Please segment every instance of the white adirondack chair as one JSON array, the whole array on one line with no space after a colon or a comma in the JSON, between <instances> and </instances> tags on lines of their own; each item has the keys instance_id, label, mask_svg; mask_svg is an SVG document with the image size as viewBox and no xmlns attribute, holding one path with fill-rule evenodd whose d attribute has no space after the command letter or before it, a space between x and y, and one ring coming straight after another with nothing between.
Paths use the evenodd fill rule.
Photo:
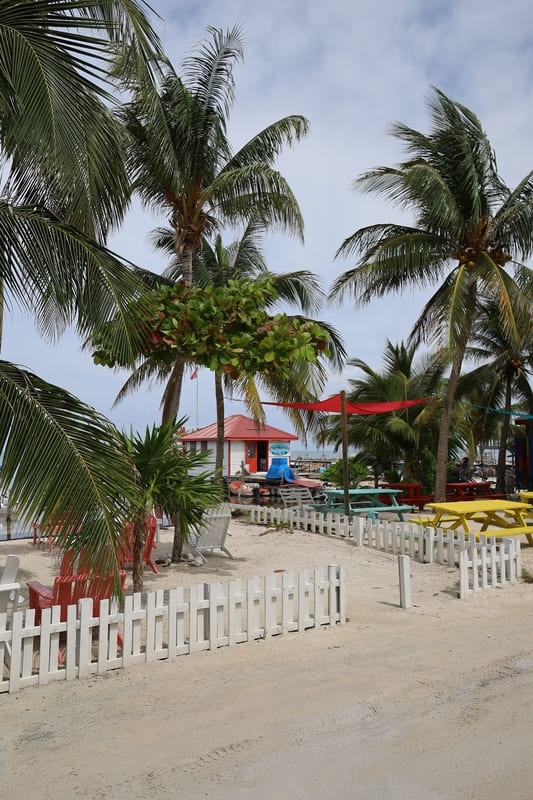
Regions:
<instances>
[{"instance_id":1,"label":"white adirondack chair","mask_svg":"<svg viewBox=\"0 0 533 800\"><path fill-rule=\"evenodd\" d=\"M14 608L17 608L20 589L20 583L16 582L16 578L19 566L19 558L14 555L8 555L0 580L0 613L6 613L8 608L9 603L12 603Z\"/></svg>"},{"instance_id":2,"label":"white adirondack chair","mask_svg":"<svg viewBox=\"0 0 533 800\"><path fill-rule=\"evenodd\" d=\"M2 621L2 625L5 629L8 606L11 604L13 610L17 609L19 601L20 583L16 582L16 578L19 566L19 558L14 555L8 555L2 574L0 576L0 618L3 617ZM6 642L3 648L3 661L9 665L11 658L11 644Z\"/></svg>"},{"instance_id":3,"label":"white adirondack chair","mask_svg":"<svg viewBox=\"0 0 533 800\"><path fill-rule=\"evenodd\" d=\"M231 510L228 504L224 504L212 508L204 512L201 523L197 532L192 534L189 546L192 553L204 562L208 562L203 552L219 549L226 554L229 558L233 559L233 556L225 545L226 537L231 535L228 529L231 518Z\"/></svg>"}]
</instances>

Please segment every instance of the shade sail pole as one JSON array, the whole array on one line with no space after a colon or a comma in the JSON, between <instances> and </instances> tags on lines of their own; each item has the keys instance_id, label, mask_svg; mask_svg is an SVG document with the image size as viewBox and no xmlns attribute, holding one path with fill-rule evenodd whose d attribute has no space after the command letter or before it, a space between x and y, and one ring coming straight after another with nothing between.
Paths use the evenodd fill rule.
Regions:
<instances>
[{"instance_id":1,"label":"shade sail pole","mask_svg":"<svg viewBox=\"0 0 533 800\"><path fill-rule=\"evenodd\" d=\"M350 473L348 459L348 439L347 424L346 401L346 394L343 389L340 393L340 416L342 443L343 469L344 503L344 513L349 519L350 507L349 497L350 479Z\"/></svg>"}]
</instances>

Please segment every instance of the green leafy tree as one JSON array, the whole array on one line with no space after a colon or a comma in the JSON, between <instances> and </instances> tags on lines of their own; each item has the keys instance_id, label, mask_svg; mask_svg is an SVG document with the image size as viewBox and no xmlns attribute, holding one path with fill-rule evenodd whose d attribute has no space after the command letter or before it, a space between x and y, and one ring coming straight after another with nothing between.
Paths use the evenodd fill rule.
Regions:
<instances>
[{"instance_id":1,"label":"green leafy tree","mask_svg":"<svg viewBox=\"0 0 533 800\"><path fill-rule=\"evenodd\" d=\"M270 316L265 309L277 296L269 280L251 282L243 278L228 281L227 285L220 287L209 285L204 289L179 283L169 285L163 284L132 303L128 309L129 328L138 328L145 338L140 354L146 362L159 363L167 367L173 363L177 352L182 360L205 366L219 375L227 374L231 380L253 379L256 374L267 374L271 381L294 381L293 374L303 364L316 363L320 355L328 356L329 333L315 322L281 314ZM94 359L96 363L114 367L119 363L113 347L115 336L112 323L94 338ZM178 551L182 537L177 516L175 520L174 552Z\"/></svg>"},{"instance_id":2,"label":"green leafy tree","mask_svg":"<svg viewBox=\"0 0 533 800\"><path fill-rule=\"evenodd\" d=\"M362 481L368 479L370 474L368 465L362 461L359 457L350 457L348 460L348 471L350 482L350 487L354 488ZM343 488L344 480L344 469L342 461L338 461L326 468L320 477L323 482L331 483L339 487Z\"/></svg>"},{"instance_id":3,"label":"green leafy tree","mask_svg":"<svg viewBox=\"0 0 533 800\"><path fill-rule=\"evenodd\" d=\"M52 340L71 324L83 339L115 316L140 287L128 264L103 247L108 230L121 220L128 201L128 184L123 164L120 130L109 109L115 59L120 56L145 68L160 48L141 3L113 0L91 3L69 0L22 2L4 0L0 17L0 144L4 167L0 201L0 334L4 305L17 306L34 318L40 334ZM2 492L8 489L22 519L40 518L44 526L65 520L60 536L62 545L86 548L100 566L116 567L114 550L126 506L134 502L137 492L134 471L109 421L66 392L3 360L0 364L0 448L3 458L0 480ZM134 346L126 328L117 325L115 346L126 360Z\"/></svg>"},{"instance_id":4,"label":"green leafy tree","mask_svg":"<svg viewBox=\"0 0 533 800\"><path fill-rule=\"evenodd\" d=\"M288 377L293 361L315 361L319 352L327 350L329 335L318 323L282 314L269 315L265 310L268 300L277 296L270 281L252 282L242 279L230 281L227 286L202 289L178 283L171 286L162 286L130 304L128 311L128 324L145 337L141 349L142 355L166 363L172 362L178 351L184 360L193 362L219 373L226 373L235 378L244 373L252 376L257 372L272 374L279 371ZM113 348L115 334L113 321L94 338L94 359L96 363L114 366L121 363Z\"/></svg>"},{"instance_id":5,"label":"green leafy tree","mask_svg":"<svg viewBox=\"0 0 533 800\"><path fill-rule=\"evenodd\" d=\"M291 145L306 134L308 127L307 119L297 115L284 117L259 132L234 154L227 133L229 115L234 102L234 65L243 58L243 44L241 30L237 26L225 32L209 27L210 37L185 59L183 79L166 61L158 92L154 93L151 81L132 82L133 100L122 107L119 117L127 133L125 144L128 168L135 191L145 205L168 215L173 235L174 252L181 265L181 278L187 287L193 283L193 255L201 248L203 238L211 239L221 226L239 224L252 217L260 218L264 227L286 231L303 237L303 222L299 207L287 182L273 164L285 145ZM174 365L165 391L162 416L163 421L174 420L178 410L184 367L184 357L176 351Z\"/></svg>"},{"instance_id":6,"label":"green leafy tree","mask_svg":"<svg viewBox=\"0 0 533 800\"><path fill-rule=\"evenodd\" d=\"M342 243L336 255L359 257L356 266L339 277L332 286L332 296L339 298L347 291L352 291L356 302L364 304L389 292L401 292L408 287L424 288L442 282L424 308L412 331L412 339L436 342L449 359L450 371L442 409L438 443L435 494L437 501L445 498L446 469L452 409L465 353L479 309L480 297L490 295L498 305L503 327L511 341L519 342L523 323L530 315L532 272L515 259L527 259L532 252L533 204L533 173L528 173L514 190L509 189L498 175L494 153L477 117L468 109L436 90L429 104L433 124L428 135L397 123L391 133L405 145L410 157L395 167L378 167L362 175L355 184L364 191L382 194L398 206L414 212L414 224L377 224L360 229ZM510 264L514 266L514 276L507 271Z\"/></svg>"},{"instance_id":7,"label":"green leafy tree","mask_svg":"<svg viewBox=\"0 0 533 800\"><path fill-rule=\"evenodd\" d=\"M254 281L268 280L275 290L276 299L266 297L266 310L271 310L278 301L297 306L305 314L317 312L325 298L315 275L307 270L279 273L273 272L267 267L260 244L263 227L260 220L252 219L247 224L241 237L225 248L219 233L212 244L204 238L201 250L196 252L193 261L193 284L205 288L210 286L223 287L236 279ZM322 390L327 377L323 357L315 361L301 361L294 365L289 374L280 375L260 372L253 376L244 374L233 380L228 374L215 374L215 390L217 421L217 441L215 467L219 474L222 470L224 439L224 394L231 395L235 392L242 394L248 410L257 422L264 422L264 410L260 398L259 387L278 401L312 401ZM341 368L346 355L341 339L332 326L320 320L318 324L329 333L328 360L335 368ZM286 409L299 435L305 440L310 431L317 430L316 419L298 409ZM156 244L173 256L173 239L171 231L162 231ZM181 278L181 264L175 259L164 275L173 282ZM310 318L298 316L301 321L312 322Z\"/></svg>"}]
</instances>

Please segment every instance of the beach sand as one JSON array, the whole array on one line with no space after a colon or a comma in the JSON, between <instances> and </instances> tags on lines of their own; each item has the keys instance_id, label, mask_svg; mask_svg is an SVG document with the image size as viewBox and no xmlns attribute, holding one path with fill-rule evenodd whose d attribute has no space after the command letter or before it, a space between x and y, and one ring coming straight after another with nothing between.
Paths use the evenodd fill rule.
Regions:
<instances>
[{"instance_id":1,"label":"beach sand","mask_svg":"<svg viewBox=\"0 0 533 800\"><path fill-rule=\"evenodd\" d=\"M295 570L341 564L345 566L347 623L278 637L111 672L104 676L25 689L13 695L0 694L0 768L2 796L14 800L31 796L32 800L91 798L161 799L268 800L483 800L502 797L529 800L533 795L533 764L530 741L533 715L533 585L523 582L485 591L459 601L457 569L411 562L413 609L400 609L397 557L360 547L349 541L299 531L269 530L233 519L228 545L236 559L210 553L206 566L173 565L161 568L160 575L145 572L145 590L266 574L274 570ZM0 567L10 551L21 557L20 582L36 577L51 586L56 567L54 557L26 542L0 542ZM523 545L523 566L533 573L533 549ZM156 556L170 552L171 532L164 532Z\"/></svg>"}]
</instances>

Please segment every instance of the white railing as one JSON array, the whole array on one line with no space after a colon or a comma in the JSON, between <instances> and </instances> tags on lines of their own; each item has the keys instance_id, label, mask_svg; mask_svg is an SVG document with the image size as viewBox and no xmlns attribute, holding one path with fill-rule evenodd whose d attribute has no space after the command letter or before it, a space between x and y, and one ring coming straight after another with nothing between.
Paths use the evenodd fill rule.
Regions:
<instances>
[{"instance_id":1,"label":"white railing","mask_svg":"<svg viewBox=\"0 0 533 800\"><path fill-rule=\"evenodd\" d=\"M521 577L521 549L519 537L511 537L498 544L481 536L478 543L473 537L459 554L460 587L459 596L463 598L472 593L489 588L494 588L507 582L512 583Z\"/></svg>"},{"instance_id":2,"label":"white railing","mask_svg":"<svg viewBox=\"0 0 533 800\"><path fill-rule=\"evenodd\" d=\"M320 626L345 622L345 585L344 568L331 564L327 569L302 570L296 576L291 572L275 573L262 578L256 577L226 583L199 584L186 590L180 587L125 597L123 610L119 612L116 602L102 601L98 618L92 617L92 599L81 600L78 607L69 606L66 621L60 621L60 607L43 610L40 627L34 624L34 610L15 611L8 623L5 613L0 615L0 692L14 692L27 686L47 683L52 680L69 680L158 659L174 660L177 656Z\"/></svg>"},{"instance_id":3,"label":"white railing","mask_svg":"<svg viewBox=\"0 0 533 800\"><path fill-rule=\"evenodd\" d=\"M414 520L407 522L396 520L371 520L358 516L349 518L342 514L322 514L307 508L279 508L241 505L238 509L249 514L251 523L257 524L281 526L349 539L359 546L364 546L398 555L406 555L421 562L460 567L460 597L473 592L516 580L521 574L520 537L510 537L500 542L481 534L466 536L460 532L425 527Z\"/></svg>"}]
</instances>

